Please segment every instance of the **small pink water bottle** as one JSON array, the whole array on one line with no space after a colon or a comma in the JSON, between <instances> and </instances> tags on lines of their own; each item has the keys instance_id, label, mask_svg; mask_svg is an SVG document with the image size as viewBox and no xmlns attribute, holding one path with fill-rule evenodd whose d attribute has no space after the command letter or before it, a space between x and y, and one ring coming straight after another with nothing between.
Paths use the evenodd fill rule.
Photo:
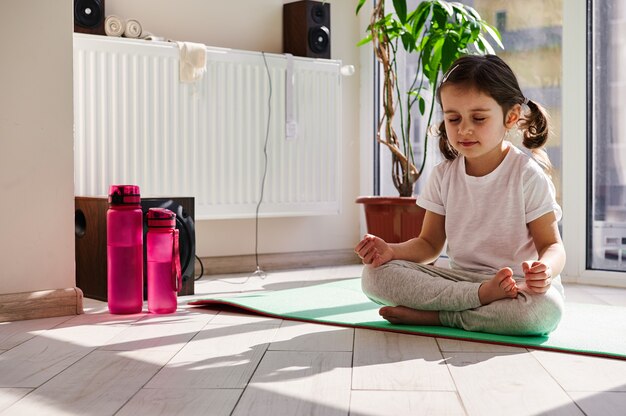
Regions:
<instances>
[{"instance_id":1,"label":"small pink water bottle","mask_svg":"<svg viewBox=\"0 0 626 416\"><path fill-rule=\"evenodd\" d=\"M107 296L109 312L113 314L130 314L142 312L143 302L143 226L139 187L134 185L111 185L109 195L109 208L107 212Z\"/></svg>"},{"instance_id":2,"label":"small pink water bottle","mask_svg":"<svg viewBox=\"0 0 626 416\"><path fill-rule=\"evenodd\" d=\"M164 208L149 208L147 215L148 230L147 235L147 275L148 309L150 313L161 314L171 313L177 310L177 294L180 290L182 285L182 278L179 249L179 231L175 228L176 220L176 213Z\"/></svg>"}]
</instances>

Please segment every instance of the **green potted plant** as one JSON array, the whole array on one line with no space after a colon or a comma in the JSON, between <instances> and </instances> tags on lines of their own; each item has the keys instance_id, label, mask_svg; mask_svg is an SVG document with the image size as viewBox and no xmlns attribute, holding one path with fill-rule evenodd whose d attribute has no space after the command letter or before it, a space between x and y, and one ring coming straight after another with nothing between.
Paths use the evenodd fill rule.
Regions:
<instances>
[{"instance_id":1,"label":"green potted plant","mask_svg":"<svg viewBox=\"0 0 626 416\"><path fill-rule=\"evenodd\" d=\"M429 130L433 119L436 90L441 74L447 71L456 59L467 54L495 53L488 39L489 37L502 48L500 35L496 29L483 20L472 7L459 3L440 0L423 0L412 10L408 9L406 0L393 0L393 13L386 13L384 0L377 0L372 11L370 22L367 28L368 34L358 45L372 43L382 76L382 112L376 140L391 152L391 170L392 180L399 193L399 197L359 197L356 202L364 204L369 232L379 236L389 242L404 241L419 234L424 211L416 205L412 195L416 182L422 174L426 161ZM400 50L417 54L417 70L413 79L406 91L401 91L397 82L398 70L397 56ZM410 139L412 124L411 110L418 105L419 113L427 118L424 130L422 159L416 164ZM357 15L365 3L372 0L358 0L356 11ZM400 123L393 123L397 113Z\"/></svg>"}]
</instances>

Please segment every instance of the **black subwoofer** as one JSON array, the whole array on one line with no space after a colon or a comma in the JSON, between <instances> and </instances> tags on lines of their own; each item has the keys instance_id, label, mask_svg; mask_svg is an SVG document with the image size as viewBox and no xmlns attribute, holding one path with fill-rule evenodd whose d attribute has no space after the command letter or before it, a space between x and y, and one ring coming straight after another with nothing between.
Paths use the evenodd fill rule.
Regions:
<instances>
[{"instance_id":1,"label":"black subwoofer","mask_svg":"<svg viewBox=\"0 0 626 416\"><path fill-rule=\"evenodd\" d=\"M146 214L150 208L164 208L168 209L176 214L176 227L179 231L180 256L180 260L182 275L182 288L179 295L189 295L194 294L194 279L195 257L196 250L195 245L194 203L194 198L142 198L141 201L142 210L144 215L144 298L147 299L147 283L145 271L147 270L147 248L145 244L147 231L147 223Z\"/></svg>"},{"instance_id":2,"label":"black subwoofer","mask_svg":"<svg viewBox=\"0 0 626 416\"><path fill-rule=\"evenodd\" d=\"M86 297L107 301L107 254L106 213L108 209L108 197L75 197L75 246L76 284L83 292ZM179 295L189 295L194 294L195 242L194 207L194 197L174 197L172 198L142 198L141 204L144 215L151 207L161 207L169 209L177 215L176 226L179 230L181 266L183 275L183 285ZM148 231L144 221L144 299L146 284L145 235Z\"/></svg>"},{"instance_id":3,"label":"black subwoofer","mask_svg":"<svg viewBox=\"0 0 626 416\"><path fill-rule=\"evenodd\" d=\"M299 56L330 59L331 55L330 20L330 4L317 1L306 0L283 4L283 52Z\"/></svg>"},{"instance_id":4,"label":"black subwoofer","mask_svg":"<svg viewBox=\"0 0 626 416\"><path fill-rule=\"evenodd\" d=\"M105 0L74 0L74 31L82 33L105 35L104 23L105 21Z\"/></svg>"}]
</instances>

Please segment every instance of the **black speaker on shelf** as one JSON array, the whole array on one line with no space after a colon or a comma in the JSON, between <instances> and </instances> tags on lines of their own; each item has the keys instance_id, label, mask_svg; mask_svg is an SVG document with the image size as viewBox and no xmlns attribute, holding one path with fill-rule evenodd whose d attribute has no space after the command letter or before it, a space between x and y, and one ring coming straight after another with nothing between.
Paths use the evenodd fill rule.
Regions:
<instances>
[{"instance_id":1,"label":"black speaker on shelf","mask_svg":"<svg viewBox=\"0 0 626 416\"><path fill-rule=\"evenodd\" d=\"M330 26L330 4L311 0L302 0L283 5L283 52L305 57L330 59L331 55Z\"/></svg>"},{"instance_id":2,"label":"black speaker on shelf","mask_svg":"<svg viewBox=\"0 0 626 416\"><path fill-rule=\"evenodd\" d=\"M83 292L86 297L107 301L107 248L106 225L106 213L108 209L108 197L75 197L75 246L76 284ZM189 295L194 294L195 242L194 207L194 197L173 197L171 198L142 198L141 203L144 214L152 207L160 207L169 209L177 215L176 226L179 230L181 266L183 277L183 285L179 295ZM146 292L146 261L144 244L144 300ZM147 226L144 221L144 243Z\"/></svg>"},{"instance_id":3,"label":"black speaker on shelf","mask_svg":"<svg viewBox=\"0 0 626 416\"><path fill-rule=\"evenodd\" d=\"M179 295L189 295L194 294L195 245L194 203L194 198L142 198L141 201L142 210L144 215L144 299L147 299L147 283L145 271L147 270L147 248L145 244L147 231L147 221L146 214L150 208L165 208L170 210L176 214L176 227L179 231L180 260L182 275L182 288Z\"/></svg>"},{"instance_id":4,"label":"black speaker on shelf","mask_svg":"<svg viewBox=\"0 0 626 416\"><path fill-rule=\"evenodd\" d=\"M105 35L104 23L105 21L105 0L74 0L74 32L93 34Z\"/></svg>"}]
</instances>

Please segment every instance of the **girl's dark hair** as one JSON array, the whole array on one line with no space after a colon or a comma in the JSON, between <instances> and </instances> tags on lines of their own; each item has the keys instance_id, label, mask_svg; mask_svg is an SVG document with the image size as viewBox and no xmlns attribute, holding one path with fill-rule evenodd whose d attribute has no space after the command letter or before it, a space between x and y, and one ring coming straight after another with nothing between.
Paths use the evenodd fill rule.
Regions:
<instances>
[{"instance_id":1,"label":"girl's dark hair","mask_svg":"<svg viewBox=\"0 0 626 416\"><path fill-rule=\"evenodd\" d=\"M527 104L529 111L522 113L518 126L523 133L523 145L532 151L534 157L547 172L552 168L546 153L542 148L548 139L549 129L549 117L545 109L539 104L524 97L516 77L512 70L502 59L495 55L469 55L457 59L443 77L437 91L437 100L441 105L441 88L447 84L463 85L473 88L490 96L500 105L505 116L511 108L517 104ZM446 159L452 160L459 155L450 144L445 129L445 125L442 120L438 130L440 150Z\"/></svg>"}]
</instances>

